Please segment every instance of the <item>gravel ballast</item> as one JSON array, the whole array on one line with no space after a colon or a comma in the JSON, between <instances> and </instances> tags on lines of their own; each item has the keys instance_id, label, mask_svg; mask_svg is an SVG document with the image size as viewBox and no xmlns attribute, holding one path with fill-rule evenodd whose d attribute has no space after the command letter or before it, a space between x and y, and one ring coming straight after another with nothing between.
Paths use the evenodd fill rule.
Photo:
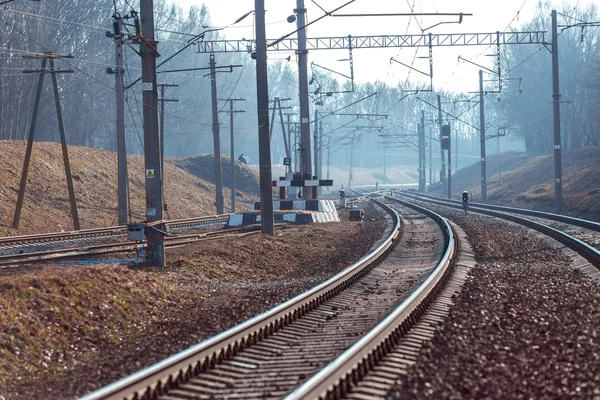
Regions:
<instances>
[{"instance_id":1,"label":"gravel ballast","mask_svg":"<svg viewBox=\"0 0 600 400\"><path fill-rule=\"evenodd\" d=\"M573 398L600 399L600 285L585 275L569 267L570 260L545 241L538 238L531 231L496 219L474 215L463 216L456 212L434 206L436 211L453 220L465 230L475 253L477 262L442 329L437 332L432 342L422 350L418 360L405 380L397 384L388 398L435 399L542 399Z\"/></svg>"}]
</instances>

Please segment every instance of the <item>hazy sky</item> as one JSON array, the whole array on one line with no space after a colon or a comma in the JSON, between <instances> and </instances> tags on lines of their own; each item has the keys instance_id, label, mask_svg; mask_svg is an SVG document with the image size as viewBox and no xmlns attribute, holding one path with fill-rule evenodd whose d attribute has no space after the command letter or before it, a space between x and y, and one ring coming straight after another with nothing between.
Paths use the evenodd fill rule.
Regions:
<instances>
[{"instance_id":1,"label":"hazy sky","mask_svg":"<svg viewBox=\"0 0 600 400\"><path fill-rule=\"evenodd\" d=\"M358 0L337 12L342 13L410 13L412 5L414 13L473 13L471 17L464 17L462 24L445 24L426 31L433 33L482 33L506 30L508 26L518 28L533 17L539 0L505 0L501 1L483 0ZM421 34L421 29L445 21L456 21L456 17L418 17L418 23L411 17L327 17L307 28L307 37L392 34ZM433 47L434 87L458 91L473 91L477 89L479 68L473 65L457 61L459 55L480 64L492 67L493 57L485 56L496 51L483 46L466 46L449 48ZM427 78L398 64L390 64L391 56L409 65L415 57L416 48L391 49L359 49L354 51L355 78L359 82L382 80L392 85L409 80ZM276 38L295 30L295 24L287 23L286 19L296 6L296 0L265 0L268 38ZM227 26L254 7L254 0L204 0L204 4L209 8L214 27ZM314 62L348 75L349 71L348 62L335 61L347 57L348 52L319 50L309 52L309 63ZM253 18L251 15L239 24L222 32L229 39L253 38ZM413 64L415 68L428 72L427 48L420 48ZM304 0L309 22L325 14L312 0ZM347 2L347 0L318 0L317 4L329 12ZM197 0L173 0L185 8L203 3ZM595 0L574 0L569 8L587 6ZM270 60L281 59L291 55L279 52L268 53ZM564 2L552 0L551 5L562 10ZM528 45L533 53L537 50L537 45ZM291 63L295 66L293 55Z\"/></svg>"}]
</instances>

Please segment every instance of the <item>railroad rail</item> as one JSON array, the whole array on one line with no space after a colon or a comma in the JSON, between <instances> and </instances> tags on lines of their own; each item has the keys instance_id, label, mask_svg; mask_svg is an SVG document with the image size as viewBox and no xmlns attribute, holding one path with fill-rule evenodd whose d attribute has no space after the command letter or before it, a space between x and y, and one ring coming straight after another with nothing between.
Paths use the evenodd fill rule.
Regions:
<instances>
[{"instance_id":1,"label":"railroad rail","mask_svg":"<svg viewBox=\"0 0 600 400\"><path fill-rule=\"evenodd\" d=\"M64 260L79 259L83 257L96 257L106 254L115 254L140 250L146 245L146 241L138 242L129 242L122 242L94 245L84 247L55 249L42 251L7 255L0 256L0 268L5 268L10 266L59 261ZM260 229L244 228L232 228L232 229L192 234L172 236L165 237L165 248L171 248L196 242L222 239L229 236L237 236L248 235L258 233ZM101 263L102 260L92 260ZM282 229L281 225L275 229Z\"/></svg>"},{"instance_id":2,"label":"railroad rail","mask_svg":"<svg viewBox=\"0 0 600 400\"><path fill-rule=\"evenodd\" d=\"M533 221L529 219L520 217L513 214L523 214L528 216L558 221L587 229L598 230L599 224L595 222L554 214L536 211L497 206L476 204L469 203L469 212L474 212L500 218L511 221L535 230L549 236L570 248L585 258L593 265L600 270L600 251L587 243L559 230L538 222ZM423 196L401 192L400 194L411 199L453 208L462 209L462 206L455 201L441 199L430 196Z\"/></svg>"},{"instance_id":3,"label":"railroad rail","mask_svg":"<svg viewBox=\"0 0 600 400\"><path fill-rule=\"evenodd\" d=\"M0 249L4 254L0 255L0 266L12 265L16 263L28 263L58 260L84 256L94 256L111 253L115 253L134 250L145 245L145 242L122 242L104 243L92 245L80 245L81 241L89 242L124 237L127 233L127 226L108 227L68 232L55 232L51 233L0 238ZM228 215L216 215L214 216L197 217L186 219L179 219L166 221L167 231L178 230L184 230L189 227L202 227L226 224L228 220ZM170 246L174 246L178 240L206 240L206 233L199 234L179 234L175 236L167 236L166 242L170 242ZM72 246L72 242L78 242L78 246Z\"/></svg>"},{"instance_id":4,"label":"railroad rail","mask_svg":"<svg viewBox=\"0 0 600 400\"><path fill-rule=\"evenodd\" d=\"M494 210L518 214L555 221L595 231L600 233L600 223L583 219L557 214L526 209L495 205L483 203L469 202L469 207L476 207L482 209ZM420 193L402 192L403 195L417 199L422 198L444 202L444 203L458 205L462 208L462 202L458 200L446 199Z\"/></svg>"},{"instance_id":5,"label":"railroad rail","mask_svg":"<svg viewBox=\"0 0 600 400\"><path fill-rule=\"evenodd\" d=\"M78 231L56 232L49 233L28 235L5 237L0 238L0 247L5 246L10 246L22 244L36 244L59 241L112 236L127 235L127 226L114 226L107 227L80 230ZM220 223L226 223L228 219L228 215L217 215L213 216L197 217L186 219L181 219L166 221L166 225L170 228L178 228L199 225L204 225Z\"/></svg>"},{"instance_id":6,"label":"railroad rail","mask_svg":"<svg viewBox=\"0 0 600 400\"><path fill-rule=\"evenodd\" d=\"M258 316L135 374L84 397L85 400L109 399L155 399L212 398L227 397L222 391L234 390L238 398L280 398L294 389L296 379L300 383L334 357L331 348L335 342L353 342L357 339L356 326L366 330L394 308L394 303L409 295L413 288L399 296L397 286L392 282L390 288L384 285L398 273L394 265L398 252L410 246L393 247L396 242L414 240L412 235L399 235L408 226L391 207L378 202L387 212L392 223L385 238L373 251L356 263L322 284ZM440 271L437 267L440 262L448 264L454 248L451 230L420 215L414 218L415 229L423 229L426 223L436 226L437 236L428 237L426 246L429 252L413 266L425 280L431 270ZM376 297L367 305L364 301L358 306L357 302L369 294ZM240 386L234 386L229 376L242 376ZM251 379L249 374L260 370L267 375ZM307 348L303 347L301 337L313 342ZM362 307L362 314L356 315L351 307ZM436 253L432 254L431 240L436 242ZM404 259L414 263L414 254L410 254ZM421 300L420 296L412 296L411 301ZM324 331L325 336L321 337L318 331ZM392 256L390 263L385 263Z\"/></svg>"}]
</instances>

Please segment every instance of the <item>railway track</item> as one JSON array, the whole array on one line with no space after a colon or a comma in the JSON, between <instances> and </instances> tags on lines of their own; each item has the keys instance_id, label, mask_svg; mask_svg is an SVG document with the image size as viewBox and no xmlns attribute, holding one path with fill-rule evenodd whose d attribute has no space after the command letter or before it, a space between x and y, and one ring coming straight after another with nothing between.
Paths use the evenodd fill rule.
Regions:
<instances>
[{"instance_id":1,"label":"railway track","mask_svg":"<svg viewBox=\"0 0 600 400\"><path fill-rule=\"evenodd\" d=\"M393 227L368 256L328 281L246 322L141 371L86 396L81 400L116 399L160 399L164 400L237 398L242 399L352 399L359 400L384 398L415 361L421 345L430 339L441 323L470 269L476 262L463 232L435 213L397 198L388 198L389 205L377 202L388 211ZM578 253L585 252L574 238L563 237Z\"/></svg>"},{"instance_id":2,"label":"railway track","mask_svg":"<svg viewBox=\"0 0 600 400\"><path fill-rule=\"evenodd\" d=\"M0 238L0 267L23 263L30 263L60 260L77 257L90 257L104 254L134 251L144 246L144 242L140 243L122 241L105 243L108 240L121 239L127 235L127 227L121 226L109 227L70 232L59 232L43 234ZM240 231L238 228L219 233L200 233L188 234L184 232L194 229L218 226L226 224L228 219L227 215L212 216L172 220L165 222L168 232L178 233L178 236L166 236L167 246L173 246L199 240L207 240L216 235L225 235Z\"/></svg>"},{"instance_id":3,"label":"railway track","mask_svg":"<svg viewBox=\"0 0 600 400\"><path fill-rule=\"evenodd\" d=\"M469 212L479 213L511 221L535 230L556 240L581 255L597 268L585 267L585 272L594 277L600 278L600 233L600 223L561 215L522 209L475 203L469 203ZM454 200L448 200L420 194L401 192L404 197L423 202L458 209L462 209L461 203Z\"/></svg>"},{"instance_id":4,"label":"railway track","mask_svg":"<svg viewBox=\"0 0 600 400\"><path fill-rule=\"evenodd\" d=\"M457 255L453 231L445 220L437 215L420 208L408 208L406 204L392 206L402 212L402 220L394 209L382 203L378 203L388 211L390 223L386 238L376 245L370 254L335 277L265 313L176 355L89 395L83 399L152 399L283 398L359 340L366 337L386 340L386 333L395 336L417 322L417 314L422 313L438 294L452 272ZM420 331L433 332L432 321L424 321ZM393 327L386 322L386 328L381 328L380 321L391 321ZM369 343L377 343L370 338Z\"/></svg>"}]
</instances>

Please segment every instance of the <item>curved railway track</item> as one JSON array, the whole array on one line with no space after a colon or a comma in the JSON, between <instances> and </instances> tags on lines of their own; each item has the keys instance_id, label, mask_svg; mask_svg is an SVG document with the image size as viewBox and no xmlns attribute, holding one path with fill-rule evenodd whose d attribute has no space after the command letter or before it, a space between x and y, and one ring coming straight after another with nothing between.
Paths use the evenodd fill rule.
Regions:
<instances>
[{"instance_id":1,"label":"curved railway track","mask_svg":"<svg viewBox=\"0 0 600 400\"><path fill-rule=\"evenodd\" d=\"M425 308L415 305L429 298L425 293L438 288L456 256L455 245L451 229L442 218L432 213L427 215L401 206L403 214L402 221L391 207L378 203L389 212L391 224L386 239L378 243L370 254L335 277L271 310L187 350L87 396L83 399L113 399L154 398L163 400L202 398L281 398L289 393L367 333L380 321L393 315L399 304L405 304L407 299L414 307ZM424 283L428 289L414 289Z\"/></svg>"},{"instance_id":2,"label":"curved railway track","mask_svg":"<svg viewBox=\"0 0 600 400\"><path fill-rule=\"evenodd\" d=\"M385 198L390 205L376 202L388 211L394 226L368 256L326 282L250 320L193 347L82 398L86 400L111 399L160 399L164 400L238 398L243 399L352 399L359 400L384 398L416 359L421 345L431 338L442 321L466 277L468 271L476 262L463 232L435 213L414 204L395 198ZM577 239L565 235L560 239L579 253L584 252Z\"/></svg>"},{"instance_id":3,"label":"curved railway track","mask_svg":"<svg viewBox=\"0 0 600 400\"><path fill-rule=\"evenodd\" d=\"M600 233L600 223L561 215L522 209L475 203L469 203L469 212L479 213L511 221L535 230L556 240L575 251L594 265L597 269L587 267L586 273L595 276L600 276ZM463 209L459 201L440 199L432 196L418 195L405 192L399 193L410 199L457 209ZM560 226L551 226L558 222ZM582 229L588 232L582 234ZM518 215L528 216L523 217Z\"/></svg>"}]
</instances>

